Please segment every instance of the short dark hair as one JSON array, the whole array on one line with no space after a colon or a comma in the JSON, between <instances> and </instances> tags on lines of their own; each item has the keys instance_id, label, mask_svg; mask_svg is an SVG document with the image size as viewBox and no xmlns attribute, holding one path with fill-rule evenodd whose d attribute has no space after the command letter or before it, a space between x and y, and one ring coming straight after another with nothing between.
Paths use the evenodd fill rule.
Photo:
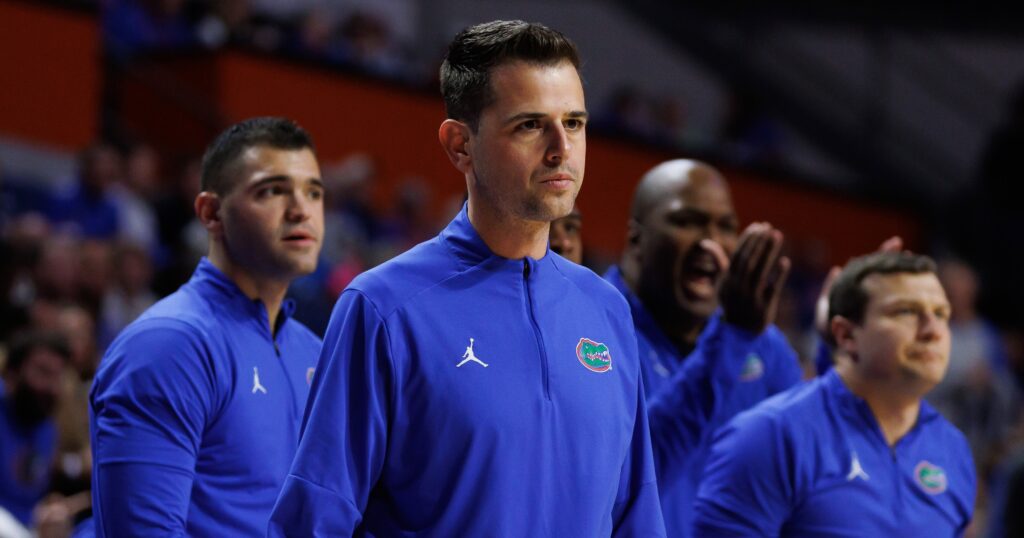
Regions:
<instances>
[{"instance_id":1,"label":"short dark hair","mask_svg":"<svg viewBox=\"0 0 1024 538\"><path fill-rule=\"evenodd\" d=\"M14 335L11 339L3 369L3 373L19 372L27 359L38 349L44 349L52 352L62 357L66 363L71 359L70 347L63 334L53 331L31 330Z\"/></svg>"},{"instance_id":2,"label":"short dark hair","mask_svg":"<svg viewBox=\"0 0 1024 538\"><path fill-rule=\"evenodd\" d=\"M471 26L458 33L449 46L446 57L440 68L441 91L445 104L447 117L467 123L473 131L477 130L482 111L493 102L494 97L490 82L491 69L502 64L516 60L543 65L553 65L568 60L578 71L580 66L578 51L574 43L563 34L540 24L515 20L511 21L494 21Z\"/></svg>"},{"instance_id":3,"label":"short dark hair","mask_svg":"<svg viewBox=\"0 0 1024 538\"><path fill-rule=\"evenodd\" d=\"M836 316L842 316L858 324L862 322L870 298L861 283L871 274L889 274L908 273L913 274L936 273L936 264L930 257L906 252L877 252L855 258L849 261L835 281L829 293L829 321ZM828 338L832 340L831 333Z\"/></svg>"},{"instance_id":4,"label":"short dark hair","mask_svg":"<svg viewBox=\"0 0 1024 538\"><path fill-rule=\"evenodd\" d=\"M231 126L221 133L216 138L207 148L202 160L201 171L201 190L222 195L226 194L234 186L230 176L230 169L245 150L257 146L266 146L277 149L294 150L309 149L315 152L311 135L291 119L276 117L258 117L248 119Z\"/></svg>"}]
</instances>

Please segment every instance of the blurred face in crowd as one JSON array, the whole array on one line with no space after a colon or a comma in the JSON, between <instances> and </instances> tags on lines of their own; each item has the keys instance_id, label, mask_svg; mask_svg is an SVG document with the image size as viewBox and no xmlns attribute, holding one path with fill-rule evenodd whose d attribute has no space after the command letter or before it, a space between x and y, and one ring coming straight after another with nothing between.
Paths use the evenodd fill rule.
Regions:
<instances>
[{"instance_id":1,"label":"blurred face in crowd","mask_svg":"<svg viewBox=\"0 0 1024 538\"><path fill-rule=\"evenodd\" d=\"M645 213L634 219L629 238L628 254L634 257L639 274L627 275L634 283L636 293L653 312L675 319L680 316L709 318L717 307L717 284L724 273L712 254L699 244L705 239L714 240L730 257L735 248L738 237L738 221L725 180L711 167L690 161L669 162L654 171L660 176L646 179L640 188L649 190L644 195L651 201Z\"/></svg>"},{"instance_id":2,"label":"blurred face in crowd","mask_svg":"<svg viewBox=\"0 0 1024 538\"><path fill-rule=\"evenodd\" d=\"M235 184L221 200L219 214L222 224L216 231L233 263L254 277L285 281L313 272L316 267L323 234L323 186L316 157L310 149L293 150L279 149L267 146L254 146L245 150L234 168Z\"/></svg>"},{"instance_id":3,"label":"blurred face in crowd","mask_svg":"<svg viewBox=\"0 0 1024 538\"><path fill-rule=\"evenodd\" d=\"M856 323L840 318L851 329L836 332L837 340L842 350L853 359L853 366L864 381L894 381L914 392L922 395L941 381L948 366L950 347L949 321L951 310L945 293L935 273L898 273L888 274L874 273L863 279L861 286L869 297L862 322Z\"/></svg>"},{"instance_id":4,"label":"blurred face in crowd","mask_svg":"<svg viewBox=\"0 0 1024 538\"><path fill-rule=\"evenodd\" d=\"M580 211L574 207L570 214L552 222L549 234L551 250L558 254L575 263L581 264L583 255L581 231L582 225L582 217Z\"/></svg>"},{"instance_id":5,"label":"blurred face in crowd","mask_svg":"<svg viewBox=\"0 0 1024 538\"><path fill-rule=\"evenodd\" d=\"M471 209L503 216L506 221L550 222L569 214L583 180L586 148L585 128L586 112L582 85L575 67L567 61L552 65L540 65L519 61L512 61L492 68L490 85L494 100L482 110L476 133L464 125L464 133L468 138L465 148L469 158L459 167L470 176L469 188Z\"/></svg>"},{"instance_id":6,"label":"blurred face in crowd","mask_svg":"<svg viewBox=\"0 0 1024 538\"><path fill-rule=\"evenodd\" d=\"M60 354L44 347L37 347L32 350L17 370L7 372L5 380L15 414L25 425L35 425L52 416L60 397L65 360Z\"/></svg>"}]
</instances>

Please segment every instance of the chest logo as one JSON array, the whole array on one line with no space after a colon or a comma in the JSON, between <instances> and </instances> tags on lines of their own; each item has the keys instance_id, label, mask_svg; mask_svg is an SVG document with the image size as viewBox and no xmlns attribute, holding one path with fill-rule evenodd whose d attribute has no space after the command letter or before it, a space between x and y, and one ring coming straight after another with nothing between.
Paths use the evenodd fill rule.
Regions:
<instances>
[{"instance_id":1,"label":"chest logo","mask_svg":"<svg viewBox=\"0 0 1024 538\"><path fill-rule=\"evenodd\" d=\"M749 353L745 360L740 376L740 381L744 382L748 382L756 380L762 377L765 369L763 360L756 353Z\"/></svg>"},{"instance_id":2,"label":"chest logo","mask_svg":"<svg viewBox=\"0 0 1024 538\"><path fill-rule=\"evenodd\" d=\"M612 359L607 345L585 338L581 338L576 347L576 355L583 366L594 372L602 373L610 371Z\"/></svg>"},{"instance_id":3,"label":"chest logo","mask_svg":"<svg viewBox=\"0 0 1024 538\"><path fill-rule=\"evenodd\" d=\"M261 384L257 367L254 367L253 386L251 391L253 395L259 392L267 395L267 389Z\"/></svg>"},{"instance_id":4,"label":"chest logo","mask_svg":"<svg viewBox=\"0 0 1024 538\"><path fill-rule=\"evenodd\" d=\"M929 494L936 495L944 492L947 488L947 477L945 471L940 467L925 460L921 460L914 469L914 479L923 490Z\"/></svg>"},{"instance_id":5,"label":"chest logo","mask_svg":"<svg viewBox=\"0 0 1024 538\"><path fill-rule=\"evenodd\" d=\"M462 356L463 360L456 365L456 367L461 367L470 362L474 362L484 367L490 366L475 356L473 349L474 343L474 339L470 337L470 343Z\"/></svg>"},{"instance_id":6,"label":"chest logo","mask_svg":"<svg viewBox=\"0 0 1024 538\"><path fill-rule=\"evenodd\" d=\"M308 367L306 373L306 377L307 385L311 385L314 375L315 371L315 367Z\"/></svg>"},{"instance_id":7,"label":"chest logo","mask_svg":"<svg viewBox=\"0 0 1024 538\"><path fill-rule=\"evenodd\" d=\"M865 481L868 481L870 477L863 468L859 460L857 453L853 452L850 466L850 470L846 477L847 482L860 478Z\"/></svg>"}]
</instances>

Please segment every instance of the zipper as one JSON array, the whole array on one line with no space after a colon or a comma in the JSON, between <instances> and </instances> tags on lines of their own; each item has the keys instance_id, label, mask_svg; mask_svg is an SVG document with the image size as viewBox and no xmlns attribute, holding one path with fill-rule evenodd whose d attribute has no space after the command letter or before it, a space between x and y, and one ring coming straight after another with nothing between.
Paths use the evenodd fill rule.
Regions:
<instances>
[{"instance_id":1,"label":"zipper","mask_svg":"<svg viewBox=\"0 0 1024 538\"><path fill-rule=\"evenodd\" d=\"M550 380L548 359L541 332L534 313L534 308L530 286L530 267L528 259L523 259L524 267L523 275L527 301L527 305L531 324L533 328L536 341L541 360L542 380L543 387L546 400L551 401L550 392Z\"/></svg>"}]
</instances>

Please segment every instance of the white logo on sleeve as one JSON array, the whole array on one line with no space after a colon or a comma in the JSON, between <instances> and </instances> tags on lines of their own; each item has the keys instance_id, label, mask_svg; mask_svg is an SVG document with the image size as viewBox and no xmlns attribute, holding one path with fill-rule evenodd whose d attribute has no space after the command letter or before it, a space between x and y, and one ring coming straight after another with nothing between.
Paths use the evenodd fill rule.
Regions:
<instances>
[{"instance_id":1,"label":"white logo on sleeve","mask_svg":"<svg viewBox=\"0 0 1024 538\"><path fill-rule=\"evenodd\" d=\"M470 345L466 349L462 356L463 360L456 365L456 367L461 367L468 362L475 362L486 368L489 365L476 357L473 350L474 340L473 338L470 338Z\"/></svg>"},{"instance_id":2,"label":"white logo on sleeve","mask_svg":"<svg viewBox=\"0 0 1024 538\"><path fill-rule=\"evenodd\" d=\"M261 384L258 372L258 367L253 367L254 372L252 392L254 395L258 392L262 392L263 394L267 394L267 389Z\"/></svg>"},{"instance_id":3,"label":"white logo on sleeve","mask_svg":"<svg viewBox=\"0 0 1024 538\"><path fill-rule=\"evenodd\" d=\"M869 476L863 468L860 462L856 452L853 452L851 463L850 470L846 477L848 482L860 477L863 481L869 481Z\"/></svg>"}]
</instances>

